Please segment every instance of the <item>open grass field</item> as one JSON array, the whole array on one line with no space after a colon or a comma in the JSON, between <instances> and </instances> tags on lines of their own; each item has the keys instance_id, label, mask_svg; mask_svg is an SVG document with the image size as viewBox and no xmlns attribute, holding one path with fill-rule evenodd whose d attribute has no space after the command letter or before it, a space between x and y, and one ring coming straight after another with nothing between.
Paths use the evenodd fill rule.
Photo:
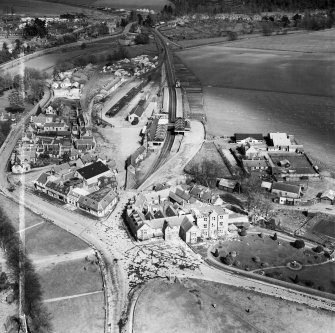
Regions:
<instances>
[{"instance_id":1,"label":"open grass field","mask_svg":"<svg viewBox=\"0 0 335 333\"><path fill-rule=\"evenodd\" d=\"M48 15L54 16L65 13L84 13L88 15L96 14L96 11L91 10L68 5L67 4L51 2L47 1L29 0L1 0L0 5L0 12L5 11L6 7L13 7L16 14L23 14L32 15L36 16L41 15L41 16ZM60 2L67 2L65 0Z\"/></svg>"},{"instance_id":2,"label":"open grass field","mask_svg":"<svg viewBox=\"0 0 335 333\"><path fill-rule=\"evenodd\" d=\"M335 161L334 131L335 125L335 78L334 71L335 55L331 54L328 45L335 45L335 34L326 31L315 33L281 36L286 38L293 37L294 41L278 42L278 36L266 38L261 37L219 45L207 46L176 52L182 61L189 67L200 80L204 87L204 105L208 123L208 133L214 135L230 135L236 132L261 132L265 134L271 131L280 131L295 135L298 141L304 144L306 151L333 169ZM267 45L266 49L256 48L258 41ZM312 54L308 46L317 45ZM280 51L275 49L275 43L282 46Z\"/></svg>"},{"instance_id":3,"label":"open grass field","mask_svg":"<svg viewBox=\"0 0 335 333\"><path fill-rule=\"evenodd\" d=\"M327 261L323 254L317 254L308 249L296 249L288 242L280 239L274 240L267 235L262 238L255 234L250 234L244 237L239 237L238 240L229 240L220 242L213 248L212 253L218 248L219 253L219 257L215 258L216 260L220 262L220 257L224 257L233 251L236 252L235 262L240 262L236 267L243 269L248 268L250 270L259 269L265 266L269 267L278 266L284 266L291 261L295 260L303 265L308 264L318 264ZM252 259L255 257L259 257L260 261L256 262Z\"/></svg>"},{"instance_id":4,"label":"open grass field","mask_svg":"<svg viewBox=\"0 0 335 333\"><path fill-rule=\"evenodd\" d=\"M330 293L335 294L335 262L330 262L325 264L317 266L311 267L304 267L298 271L293 271L287 268L273 269L266 270L266 275L270 277L292 283L297 274L299 280L298 285L306 286L314 289L318 289Z\"/></svg>"},{"instance_id":5,"label":"open grass field","mask_svg":"<svg viewBox=\"0 0 335 333\"><path fill-rule=\"evenodd\" d=\"M27 228L25 235L26 239L26 246L28 254L39 255L49 255L80 250L87 248L87 244L60 228L45 220L29 210L25 209L21 210L18 204L1 196L0 205L9 217L16 229L19 229L20 214L25 214L23 215L25 222L25 228Z\"/></svg>"},{"instance_id":6,"label":"open grass field","mask_svg":"<svg viewBox=\"0 0 335 333\"><path fill-rule=\"evenodd\" d=\"M52 73L53 68L57 63L61 62L65 62L78 57L87 57L91 55L96 56L98 60L100 55L106 55L114 52L116 43L116 39L112 37L109 39L103 40L88 44L84 51L80 47L80 45L67 48L53 53L49 53L26 61L25 64L26 67L34 68L42 71L46 71ZM17 74L19 68L15 68L7 71L13 75Z\"/></svg>"},{"instance_id":7,"label":"open grass field","mask_svg":"<svg viewBox=\"0 0 335 333\"><path fill-rule=\"evenodd\" d=\"M92 264L84 259L79 259L79 260L57 263L57 265L50 264L48 267L44 267L40 270L38 270L40 277L40 281L43 287L44 295L44 299L69 296L86 293L100 291L102 290L102 279L99 266L94 263Z\"/></svg>"},{"instance_id":8,"label":"open grass field","mask_svg":"<svg viewBox=\"0 0 335 333\"><path fill-rule=\"evenodd\" d=\"M161 10L163 8L165 4L169 4L170 3L166 0L140 0L142 1L134 0L96 0L98 1L94 1L94 6L98 7L103 6L114 8L150 8L157 10ZM72 0L66 0L69 1L74 1Z\"/></svg>"},{"instance_id":9,"label":"open grass field","mask_svg":"<svg viewBox=\"0 0 335 333\"><path fill-rule=\"evenodd\" d=\"M216 178L221 177L231 177L231 173L225 164L221 156L213 142L205 142L199 151L189 163L185 166L185 172L194 175L196 169L198 173L206 172L216 183Z\"/></svg>"},{"instance_id":10,"label":"open grass field","mask_svg":"<svg viewBox=\"0 0 335 333\"><path fill-rule=\"evenodd\" d=\"M71 333L100 333L104 331L104 320L103 297L103 293L99 293L76 298L68 299L56 302L46 303L47 308L53 315L53 322L54 326L53 333L62 333L66 332Z\"/></svg>"},{"instance_id":11,"label":"open grass field","mask_svg":"<svg viewBox=\"0 0 335 333\"><path fill-rule=\"evenodd\" d=\"M167 333L178 332L189 333L193 332L206 333L218 332L231 333L259 332L276 333L304 332L313 333L323 332L325 333L332 332L335 320L331 313L310 308L306 306L274 298L253 292L222 284L196 280L183 280L182 284L176 283L171 285L161 281L151 282L144 290L138 300L135 308L133 333ZM216 304L215 308L211 304Z\"/></svg>"}]
</instances>

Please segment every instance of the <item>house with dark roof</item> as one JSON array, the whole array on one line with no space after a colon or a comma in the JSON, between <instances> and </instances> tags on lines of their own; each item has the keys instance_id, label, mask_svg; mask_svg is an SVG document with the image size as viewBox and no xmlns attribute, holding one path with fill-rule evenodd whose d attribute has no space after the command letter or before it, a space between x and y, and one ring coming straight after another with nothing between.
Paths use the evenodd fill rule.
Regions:
<instances>
[{"instance_id":1,"label":"house with dark roof","mask_svg":"<svg viewBox=\"0 0 335 333\"><path fill-rule=\"evenodd\" d=\"M138 120L139 121L143 114L145 109L144 110L144 105L146 101L145 99L141 99L137 105L131 110L128 116L128 120L131 124L132 123L135 121L135 118L138 124Z\"/></svg>"},{"instance_id":2,"label":"house with dark roof","mask_svg":"<svg viewBox=\"0 0 335 333\"><path fill-rule=\"evenodd\" d=\"M107 215L117 203L117 195L112 189L108 188L104 188L85 196L81 196L77 202L77 206L81 209L95 216L100 217Z\"/></svg>"},{"instance_id":3,"label":"house with dark roof","mask_svg":"<svg viewBox=\"0 0 335 333\"><path fill-rule=\"evenodd\" d=\"M92 150L94 146L94 142L93 137L82 137L82 138L75 141L75 147L80 151L87 151Z\"/></svg>"},{"instance_id":4,"label":"house with dark roof","mask_svg":"<svg viewBox=\"0 0 335 333\"><path fill-rule=\"evenodd\" d=\"M263 134L257 133L249 134L251 133L235 133L235 142L238 144L247 145L247 144L251 145L258 144L262 144L264 139L263 136Z\"/></svg>"},{"instance_id":5,"label":"house with dark roof","mask_svg":"<svg viewBox=\"0 0 335 333\"><path fill-rule=\"evenodd\" d=\"M276 195L277 199L276 200L278 203L283 204L293 205L301 200L300 199L300 198L302 194L301 186L299 185L292 184L279 182L275 182L272 184L272 188L271 193Z\"/></svg>"},{"instance_id":6,"label":"house with dark roof","mask_svg":"<svg viewBox=\"0 0 335 333\"><path fill-rule=\"evenodd\" d=\"M188 219L184 219L180 226L180 237L187 243L193 244L197 242L199 234L199 228L192 222Z\"/></svg>"},{"instance_id":7,"label":"house with dark roof","mask_svg":"<svg viewBox=\"0 0 335 333\"><path fill-rule=\"evenodd\" d=\"M110 170L107 165L106 165L100 161L98 161L83 167L77 170L75 174L75 177L77 177L83 180L85 187L89 187L93 186L97 184L100 177L105 176L111 176L111 174Z\"/></svg>"}]
</instances>

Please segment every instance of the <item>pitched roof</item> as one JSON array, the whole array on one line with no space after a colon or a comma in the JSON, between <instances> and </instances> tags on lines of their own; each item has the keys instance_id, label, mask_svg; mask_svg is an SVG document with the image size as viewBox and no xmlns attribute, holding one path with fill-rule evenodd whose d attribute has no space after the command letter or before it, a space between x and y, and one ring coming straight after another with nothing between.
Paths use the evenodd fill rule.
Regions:
<instances>
[{"instance_id":1,"label":"pitched roof","mask_svg":"<svg viewBox=\"0 0 335 333\"><path fill-rule=\"evenodd\" d=\"M232 180L221 178L219 182L219 185L225 187L233 189L235 189L236 185L237 185L237 181L233 180Z\"/></svg>"},{"instance_id":2,"label":"pitched roof","mask_svg":"<svg viewBox=\"0 0 335 333\"><path fill-rule=\"evenodd\" d=\"M191 228L195 226L195 224L190 221L187 217L185 217L182 222L180 226L181 229L185 231L183 232L188 232Z\"/></svg>"},{"instance_id":3,"label":"pitched roof","mask_svg":"<svg viewBox=\"0 0 335 333\"><path fill-rule=\"evenodd\" d=\"M335 198L335 191L330 189L322 193L321 198L327 198L331 200L334 200Z\"/></svg>"},{"instance_id":4,"label":"pitched roof","mask_svg":"<svg viewBox=\"0 0 335 333\"><path fill-rule=\"evenodd\" d=\"M274 182L272 186L272 191L275 190L289 192L291 193L300 194L301 187L297 185L290 184L277 182Z\"/></svg>"},{"instance_id":5,"label":"pitched roof","mask_svg":"<svg viewBox=\"0 0 335 333\"><path fill-rule=\"evenodd\" d=\"M264 159L260 159L262 160L243 160L243 164L244 166L249 168L254 167L267 167L268 165L267 161Z\"/></svg>"},{"instance_id":6,"label":"pitched roof","mask_svg":"<svg viewBox=\"0 0 335 333\"><path fill-rule=\"evenodd\" d=\"M36 183L37 182L44 185L47 183L48 179L48 177L49 175L45 173L43 173L36 179Z\"/></svg>"},{"instance_id":7,"label":"pitched roof","mask_svg":"<svg viewBox=\"0 0 335 333\"><path fill-rule=\"evenodd\" d=\"M269 136L272 141L274 146L278 146L276 145L283 146L287 146L291 145L291 142L286 133L270 133Z\"/></svg>"},{"instance_id":8,"label":"pitched roof","mask_svg":"<svg viewBox=\"0 0 335 333\"><path fill-rule=\"evenodd\" d=\"M100 161L98 161L91 164L77 170L78 173L85 179L89 179L108 171L109 171L109 169L105 164Z\"/></svg>"},{"instance_id":9,"label":"pitched roof","mask_svg":"<svg viewBox=\"0 0 335 333\"><path fill-rule=\"evenodd\" d=\"M100 190L99 190L88 195L79 198L78 203L87 207L95 211L99 211L104 210L107 206L111 204L112 202L117 196L115 192L109 188L105 188Z\"/></svg>"},{"instance_id":10,"label":"pitched roof","mask_svg":"<svg viewBox=\"0 0 335 333\"><path fill-rule=\"evenodd\" d=\"M170 199L174 200L175 201L180 204L183 204L183 199L174 193L175 192L170 191L169 194Z\"/></svg>"},{"instance_id":11,"label":"pitched roof","mask_svg":"<svg viewBox=\"0 0 335 333\"><path fill-rule=\"evenodd\" d=\"M257 133L249 134L251 133L235 133L235 140L237 141L244 140L250 137L251 138L255 139L256 140L263 140L263 134Z\"/></svg>"}]
</instances>

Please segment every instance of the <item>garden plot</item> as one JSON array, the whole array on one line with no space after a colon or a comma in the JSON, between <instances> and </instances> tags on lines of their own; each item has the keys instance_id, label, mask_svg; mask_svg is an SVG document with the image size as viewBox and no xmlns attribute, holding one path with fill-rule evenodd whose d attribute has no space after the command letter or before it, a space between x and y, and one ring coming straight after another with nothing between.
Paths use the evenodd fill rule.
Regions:
<instances>
[{"instance_id":1,"label":"garden plot","mask_svg":"<svg viewBox=\"0 0 335 333\"><path fill-rule=\"evenodd\" d=\"M221 241L211 249L212 254L216 252L215 256L212 256L219 262L229 255L233 257L233 262L232 264L238 268L248 270L263 269L269 267L285 267L290 261L296 261L303 265L310 264L319 264L327 261L326 257L322 253L318 254L310 249L298 249L292 246L290 243L279 238L275 240L271 237L267 235L261 237L255 234L251 234L244 237L238 236L234 239L231 240Z\"/></svg>"}]
</instances>

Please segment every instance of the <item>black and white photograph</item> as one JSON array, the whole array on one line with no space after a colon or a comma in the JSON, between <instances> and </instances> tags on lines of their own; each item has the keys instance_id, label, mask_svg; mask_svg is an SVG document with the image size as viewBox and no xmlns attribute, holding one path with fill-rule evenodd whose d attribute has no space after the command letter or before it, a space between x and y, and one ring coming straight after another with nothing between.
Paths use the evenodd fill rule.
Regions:
<instances>
[{"instance_id":1,"label":"black and white photograph","mask_svg":"<svg viewBox=\"0 0 335 333\"><path fill-rule=\"evenodd\" d=\"M335 333L335 0L0 0L0 333Z\"/></svg>"}]
</instances>

